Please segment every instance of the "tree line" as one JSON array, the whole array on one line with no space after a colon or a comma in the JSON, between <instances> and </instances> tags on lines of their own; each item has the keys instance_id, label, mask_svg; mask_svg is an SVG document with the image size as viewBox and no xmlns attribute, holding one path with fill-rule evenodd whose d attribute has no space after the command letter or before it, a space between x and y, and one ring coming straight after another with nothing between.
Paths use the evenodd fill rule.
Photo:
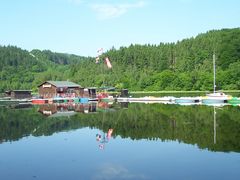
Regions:
<instances>
[{"instance_id":1,"label":"tree line","mask_svg":"<svg viewBox=\"0 0 240 180\"><path fill-rule=\"evenodd\" d=\"M94 57L85 57L68 54L52 52L48 50L41 51L39 50L26 51L14 46L0 46L0 77L1 81L0 88L0 92L10 89L31 89L37 92L37 85L47 80L69 80L79 84L85 87L92 86L98 87L105 86L113 86L120 89L125 88L132 90L138 90L147 91L152 90L156 91L167 90L203 90L205 91L213 89L213 65L212 59L214 52L216 56L216 66L217 70L216 81L217 89L230 90L240 90L240 28L231 29L213 30L188 39L186 39L173 43L161 43L157 45L148 44L144 45L133 44L128 47L120 47L118 50L113 47L100 57L100 63L96 65ZM104 63L104 57L109 57L114 68L108 69Z\"/></svg>"}]
</instances>

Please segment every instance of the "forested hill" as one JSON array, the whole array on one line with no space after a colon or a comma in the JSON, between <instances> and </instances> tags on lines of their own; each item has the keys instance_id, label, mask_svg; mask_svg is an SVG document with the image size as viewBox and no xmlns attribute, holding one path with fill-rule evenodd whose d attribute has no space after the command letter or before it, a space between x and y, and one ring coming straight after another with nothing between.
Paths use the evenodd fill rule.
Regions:
<instances>
[{"instance_id":1,"label":"forested hill","mask_svg":"<svg viewBox=\"0 0 240 180\"><path fill-rule=\"evenodd\" d=\"M231 29L215 30L199 35L194 38L186 39L173 43L161 43L157 45L132 45L128 47L122 47L117 50L113 48L102 55L99 65L95 63L95 58L85 57L47 51L34 50L30 52L19 48L10 46L6 47L0 47L0 68L1 72L0 77L1 78L0 91L11 89L31 89L36 90L38 84L46 80L71 80L83 86L97 86L97 87L109 85L119 88L127 88L131 90L212 90L213 86L212 58L214 51L216 55L217 79L217 89L232 90L240 90L240 28ZM103 62L103 58L108 56L113 66L113 69L107 69Z\"/></svg>"},{"instance_id":2,"label":"forested hill","mask_svg":"<svg viewBox=\"0 0 240 180\"><path fill-rule=\"evenodd\" d=\"M39 50L33 50L30 52L26 51L14 46L0 46L0 77L1 81L0 88L0 92L4 92L5 90L12 89L31 89L35 91L37 90L37 86L44 81L49 80L63 80L68 79L69 75L70 68L69 67L71 64L74 65L82 61L89 60L90 58L93 63L93 58L77 56L76 55L59 53L55 53L48 50L41 51Z\"/></svg>"}]
</instances>

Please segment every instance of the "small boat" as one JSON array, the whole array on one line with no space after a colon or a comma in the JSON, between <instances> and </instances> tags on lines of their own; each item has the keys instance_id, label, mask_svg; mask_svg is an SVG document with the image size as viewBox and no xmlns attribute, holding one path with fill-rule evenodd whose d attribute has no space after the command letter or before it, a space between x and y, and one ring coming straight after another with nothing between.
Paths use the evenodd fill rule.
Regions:
<instances>
[{"instance_id":1,"label":"small boat","mask_svg":"<svg viewBox=\"0 0 240 180\"><path fill-rule=\"evenodd\" d=\"M219 92L215 92L213 93L208 94L204 97L202 97L202 103L205 104L209 104L214 103L212 104L219 103L227 103L228 100L232 98L232 96L224 94L225 93Z\"/></svg>"},{"instance_id":2,"label":"small boat","mask_svg":"<svg viewBox=\"0 0 240 180\"><path fill-rule=\"evenodd\" d=\"M31 100L32 104L44 104L48 103L48 100L46 99L33 99Z\"/></svg>"},{"instance_id":3,"label":"small boat","mask_svg":"<svg viewBox=\"0 0 240 180\"><path fill-rule=\"evenodd\" d=\"M222 103L226 103L227 101L228 100L232 98L231 96L227 95L222 92L216 92L216 74L215 59L216 61L215 53L213 53L213 93L208 94L204 97L202 97L202 103L205 104L211 104Z\"/></svg>"},{"instance_id":4,"label":"small boat","mask_svg":"<svg viewBox=\"0 0 240 180\"><path fill-rule=\"evenodd\" d=\"M83 97L81 98L80 99L80 103L88 103L89 99L90 98Z\"/></svg>"}]
</instances>

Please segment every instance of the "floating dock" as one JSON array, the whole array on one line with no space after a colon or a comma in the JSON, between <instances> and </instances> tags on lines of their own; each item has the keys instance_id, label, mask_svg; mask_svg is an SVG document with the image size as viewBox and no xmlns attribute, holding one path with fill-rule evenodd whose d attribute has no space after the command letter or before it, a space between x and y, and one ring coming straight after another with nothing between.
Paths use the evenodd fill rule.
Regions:
<instances>
[{"instance_id":1,"label":"floating dock","mask_svg":"<svg viewBox=\"0 0 240 180\"><path fill-rule=\"evenodd\" d=\"M33 99L30 101L34 104L45 104L50 103L48 104L57 103L88 103L90 101L98 101L98 99L96 98L77 98L79 97L71 98L66 98L56 97L58 98L44 99Z\"/></svg>"},{"instance_id":2,"label":"floating dock","mask_svg":"<svg viewBox=\"0 0 240 180\"><path fill-rule=\"evenodd\" d=\"M173 97L156 97L146 96L148 97L132 98L133 97L128 98L122 97L116 98L117 102L157 102L161 103L168 102L174 102L175 98Z\"/></svg>"}]
</instances>

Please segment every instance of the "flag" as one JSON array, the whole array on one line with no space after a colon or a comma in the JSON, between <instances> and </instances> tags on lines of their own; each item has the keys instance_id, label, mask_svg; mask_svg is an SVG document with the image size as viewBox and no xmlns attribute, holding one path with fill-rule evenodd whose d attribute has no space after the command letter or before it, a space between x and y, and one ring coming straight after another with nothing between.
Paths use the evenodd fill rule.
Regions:
<instances>
[{"instance_id":1,"label":"flag","mask_svg":"<svg viewBox=\"0 0 240 180\"><path fill-rule=\"evenodd\" d=\"M97 50L97 52L96 63L99 63L100 57L101 56L103 52L103 48L101 48Z\"/></svg>"},{"instance_id":2,"label":"flag","mask_svg":"<svg viewBox=\"0 0 240 180\"><path fill-rule=\"evenodd\" d=\"M113 67L112 66L108 57L106 57L105 60L105 62L107 66L109 69Z\"/></svg>"},{"instance_id":3,"label":"flag","mask_svg":"<svg viewBox=\"0 0 240 180\"><path fill-rule=\"evenodd\" d=\"M102 49L104 48L101 48L97 50L98 53L104 50Z\"/></svg>"},{"instance_id":4,"label":"flag","mask_svg":"<svg viewBox=\"0 0 240 180\"><path fill-rule=\"evenodd\" d=\"M97 50L98 57L99 55L100 57L103 53L103 48L101 48Z\"/></svg>"}]
</instances>

